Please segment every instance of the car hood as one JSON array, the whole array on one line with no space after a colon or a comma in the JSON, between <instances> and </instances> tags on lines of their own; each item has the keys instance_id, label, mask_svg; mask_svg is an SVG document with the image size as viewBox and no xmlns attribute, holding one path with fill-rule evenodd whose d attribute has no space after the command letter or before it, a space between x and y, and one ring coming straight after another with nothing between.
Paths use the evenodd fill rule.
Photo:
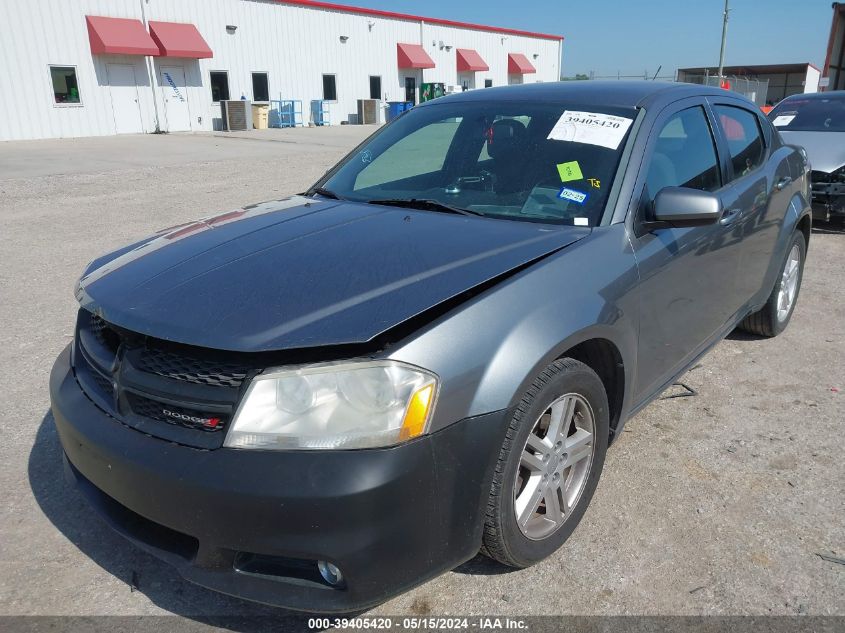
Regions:
<instances>
[{"instance_id":1,"label":"car hood","mask_svg":"<svg viewBox=\"0 0 845 633\"><path fill-rule=\"evenodd\" d=\"M76 296L82 306L118 326L158 338L204 347L252 352L369 342L380 334L437 305L562 248L589 234L590 229L471 217L355 203L297 197L238 210L178 227L93 262L77 285Z\"/></svg>"},{"instance_id":2,"label":"car hood","mask_svg":"<svg viewBox=\"0 0 845 633\"><path fill-rule=\"evenodd\" d=\"M828 173L834 172L845 165L845 132L781 131L781 136L786 143L803 147L806 151L813 170Z\"/></svg>"}]
</instances>

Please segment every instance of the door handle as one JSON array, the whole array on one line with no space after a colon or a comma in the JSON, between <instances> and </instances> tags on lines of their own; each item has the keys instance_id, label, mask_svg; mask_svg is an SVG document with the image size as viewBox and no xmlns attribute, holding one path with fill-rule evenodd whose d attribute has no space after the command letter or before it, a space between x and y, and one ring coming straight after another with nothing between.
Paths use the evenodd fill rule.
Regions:
<instances>
[{"instance_id":1,"label":"door handle","mask_svg":"<svg viewBox=\"0 0 845 633\"><path fill-rule=\"evenodd\" d=\"M775 189L778 191L782 191L785 188L792 183L792 178L788 176L778 181L775 185Z\"/></svg>"},{"instance_id":2,"label":"door handle","mask_svg":"<svg viewBox=\"0 0 845 633\"><path fill-rule=\"evenodd\" d=\"M734 208L730 209L726 209L724 210L720 219L719 224L723 226L727 226L731 224L737 220L741 216L742 210L741 208Z\"/></svg>"}]
</instances>

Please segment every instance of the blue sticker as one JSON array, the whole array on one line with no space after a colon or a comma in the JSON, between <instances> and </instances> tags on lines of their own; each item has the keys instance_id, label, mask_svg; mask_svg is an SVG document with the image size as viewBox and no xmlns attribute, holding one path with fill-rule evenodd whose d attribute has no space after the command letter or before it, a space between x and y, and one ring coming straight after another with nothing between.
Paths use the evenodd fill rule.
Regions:
<instances>
[{"instance_id":1,"label":"blue sticker","mask_svg":"<svg viewBox=\"0 0 845 633\"><path fill-rule=\"evenodd\" d=\"M558 192L558 198L572 201L578 204L582 204L586 201L588 197L587 193L580 192L576 190L564 187Z\"/></svg>"},{"instance_id":2,"label":"blue sticker","mask_svg":"<svg viewBox=\"0 0 845 633\"><path fill-rule=\"evenodd\" d=\"M362 163L367 164L371 163L372 161L372 154L370 150L368 149L364 149L360 154L360 156Z\"/></svg>"}]
</instances>

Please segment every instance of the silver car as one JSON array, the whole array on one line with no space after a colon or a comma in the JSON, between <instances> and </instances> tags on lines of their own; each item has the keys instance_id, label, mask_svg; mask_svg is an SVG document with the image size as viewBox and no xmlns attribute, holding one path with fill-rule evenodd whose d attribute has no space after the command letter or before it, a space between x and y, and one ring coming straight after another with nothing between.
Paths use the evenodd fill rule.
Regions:
<instances>
[{"instance_id":1,"label":"silver car","mask_svg":"<svg viewBox=\"0 0 845 633\"><path fill-rule=\"evenodd\" d=\"M823 93L794 95L783 100L770 112L769 118L786 143L803 147L807 153L811 166L813 219L828 221L834 218L845 218L845 90Z\"/></svg>"}]
</instances>

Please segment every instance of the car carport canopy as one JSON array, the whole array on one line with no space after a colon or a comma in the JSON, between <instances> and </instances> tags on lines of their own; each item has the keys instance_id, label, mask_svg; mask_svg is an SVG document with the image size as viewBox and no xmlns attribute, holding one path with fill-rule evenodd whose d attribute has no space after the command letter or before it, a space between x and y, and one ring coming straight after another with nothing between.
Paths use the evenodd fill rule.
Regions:
<instances>
[{"instance_id":1,"label":"car carport canopy","mask_svg":"<svg viewBox=\"0 0 845 633\"><path fill-rule=\"evenodd\" d=\"M157 47L158 54L162 56L200 59L213 57L212 51L194 24L156 21L149 21L150 34Z\"/></svg>"},{"instance_id":2,"label":"car carport canopy","mask_svg":"<svg viewBox=\"0 0 845 633\"><path fill-rule=\"evenodd\" d=\"M397 43L398 68L403 69L426 69L435 67L435 63L425 51L421 45L415 44Z\"/></svg>"},{"instance_id":3,"label":"car carport canopy","mask_svg":"<svg viewBox=\"0 0 845 633\"><path fill-rule=\"evenodd\" d=\"M536 69L529 61L523 53L510 53L508 56L508 74L531 74L536 73Z\"/></svg>"},{"instance_id":4,"label":"car carport canopy","mask_svg":"<svg viewBox=\"0 0 845 633\"><path fill-rule=\"evenodd\" d=\"M457 72L465 72L488 71L489 67L477 51L470 49L464 49L456 48L457 68Z\"/></svg>"},{"instance_id":5,"label":"car carport canopy","mask_svg":"<svg viewBox=\"0 0 845 633\"><path fill-rule=\"evenodd\" d=\"M92 54L148 55L153 56L159 56L159 49L146 30L140 20L99 16L86 16L86 20Z\"/></svg>"}]
</instances>

